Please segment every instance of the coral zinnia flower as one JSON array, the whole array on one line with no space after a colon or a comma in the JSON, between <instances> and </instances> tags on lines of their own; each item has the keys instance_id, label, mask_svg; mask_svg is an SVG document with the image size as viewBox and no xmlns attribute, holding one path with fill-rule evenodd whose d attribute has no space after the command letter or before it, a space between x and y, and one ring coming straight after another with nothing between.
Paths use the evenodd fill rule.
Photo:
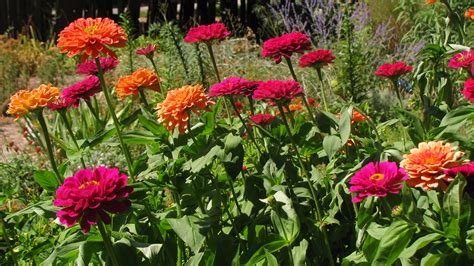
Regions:
<instances>
[{"instance_id":1,"label":"coral zinnia flower","mask_svg":"<svg viewBox=\"0 0 474 266\"><path fill-rule=\"evenodd\" d=\"M466 99L472 102L474 102L474 80L473 78L469 78L464 84L464 88L463 93L465 95Z\"/></svg>"},{"instance_id":2,"label":"coral zinnia flower","mask_svg":"<svg viewBox=\"0 0 474 266\"><path fill-rule=\"evenodd\" d=\"M131 75L120 78L117 82L116 87L115 85L117 95L121 100L128 96L133 95L138 95L140 87L151 89L155 91L160 91L159 79L156 74L152 71L144 68L141 68L132 73Z\"/></svg>"},{"instance_id":3,"label":"coral zinnia flower","mask_svg":"<svg viewBox=\"0 0 474 266\"><path fill-rule=\"evenodd\" d=\"M165 100L157 105L158 115L158 119L169 131L173 131L175 127L178 127L180 133L183 134L188 126L189 115L191 111L195 113L199 113L203 110L209 111L208 106L209 105L214 103L209 100L205 93L203 86L198 84L193 86L187 85L180 88L169 91L168 92Z\"/></svg>"},{"instance_id":4,"label":"coral zinnia flower","mask_svg":"<svg viewBox=\"0 0 474 266\"><path fill-rule=\"evenodd\" d=\"M288 102L295 97L303 94L303 90L299 83L293 80L270 80L268 81L259 82L257 88L254 92L253 97L256 100L262 100L266 99L267 100Z\"/></svg>"},{"instance_id":5,"label":"coral zinnia flower","mask_svg":"<svg viewBox=\"0 0 474 266\"><path fill-rule=\"evenodd\" d=\"M117 58L116 54L108 47L126 47L127 35L123 29L119 25L109 18L79 18L70 24L59 33L58 43L57 45L62 53L67 53L69 58L82 53L81 62L84 62L88 57L97 58L101 54L105 54L113 58Z\"/></svg>"},{"instance_id":6,"label":"coral zinnia flower","mask_svg":"<svg viewBox=\"0 0 474 266\"><path fill-rule=\"evenodd\" d=\"M158 46L153 44L149 44L149 45L143 48L135 50L137 55L142 55L148 57L152 57L154 53L158 47Z\"/></svg>"},{"instance_id":7,"label":"coral zinnia flower","mask_svg":"<svg viewBox=\"0 0 474 266\"><path fill-rule=\"evenodd\" d=\"M456 54L455 54L449 62L448 65L451 68L457 69L458 68L464 68L468 69L472 67L474 64L474 50L469 50Z\"/></svg>"},{"instance_id":8,"label":"coral zinnia flower","mask_svg":"<svg viewBox=\"0 0 474 266\"><path fill-rule=\"evenodd\" d=\"M217 41L222 40L226 38L231 34L223 23L215 23L208 25L199 25L201 26L191 28L186 35L183 41L187 43L206 42Z\"/></svg>"},{"instance_id":9,"label":"coral zinnia flower","mask_svg":"<svg viewBox=\"0 0 474 266\"><path fill-rule=\"evenodd\" d=\"M311 50L311 42L309 38L305 34L298 32L293 32L288 34L287 34L274 38L268 40L263 43L262 57L272 57L274 61L278 64L281 62L283 56L287 58L291 57L293 53L302 53L306 50Z\"/></svg>"},{"instance_id":10,"label":"coral zinnia flower","mask_svg":"<svg viewBox=\"0 0 474 266\"><path fill-rule=\"evenodd\" d=\"M63 207L57 214L60 222L70 227L79 222L82 230L85 234L90 231L90 226L100 220L106 224L111 224L111 219L108 213L121 213L127 211L131 204L128 199L129 195L133 192L133 188L127 186L128 178L125 174L121 174L117 168L98 167L93 169L88 168L77 171L73 176L66 178L63 184L56 190L56 198L54 201L54 206Z\"/></svg>"},{"instance_id":11,"label":"coral zinnia flower","mask_svg":"<svg viewBox=\"0 0 474 266\"><path fill-rule=\"evenodd\" d=\"M469 9L464 13L464 17L467 19L469 19L474 20L474 9Z\"/></svg>"},{"instance_id":12,"label":"coral zinnia flower","mask_svg":"<svg viewBox=\"0 0 474 266\"><path fill-rule=\"evenodd\" d=\"M237 77L230 77L225 79L221 82L214 85L209 89L209 96L214 97L218 96L233 95L240 95L251 96L258 85L256 82L250 81Z\"/></svg>"},{"instance_id":13,"label":"coral zinnia flower","mask_svg":"<svg viewBox=\"0 0 474 266\"><path fill-rule=\"evenodd\" d=\"M257 114L249 117L252 122L261 126L265 126L269 125L274 121L276 117L270 114Z\"/></svg>"},{"instance_id":14,"label":"coral zinnia flower","mask_svg":"<svg viewBox=\"0 0 474 266\"><path fill-rule=\"evenodd\" d=\"M420 187L425 190L430 190L439 187L444 190L447 188L447 183L451 182L453 178L445 174L444 170L464 164L468 162L460 159L465 154L461 151L457 151L457 148L449 143L444 144L443 141L434 142L432 141L427 143L425 142L419 143L418 148L411 149L410 154L404 154L404 159L400 164L401 167L405 169L410 178L407 180L407 184L414 187Z\"/></svg>"},{"instance_id":15,"label":"coral zinnia flower","mask_svg":"<svg viewBox=\"0 0 474 266\"><path fill-rule=\"evenodd\" d=\"M371 196L384 197L388 195L388 193L397 194L403 186L402 182L409 178L403 169L398 167L396 163L392 162L377 162L375 163L371 162L365 166L352 177L350 181L351 186L349 190L350 192L359 193L351 200L356 203L361 201L367 197Z\"/></svg>"},{"instance_id":16,"label":"coral zinnia flower","mask_svg":"<svg viewBox=\"0 0 474 266\"><path fill-rule=\"evenodd\" d=\"M412 71L414 68L410 66L403 62L397 62L393 64L384 64L379 67L375 73L375 75L383 77L385 77L393 79L397 79L402 75L406 74Z\"/></svg>"},{"instance_id":17,"label":"coral zinnia flower","mask_svg":"<svg viewBox=\"0 0 474 266\"><path fill-rule=\"evenodd\" d=\"M336 58L332 53L330 50L326 50L320 49L321 50L316 50L303 55L300 59L299 62L299 66L303 68L304 67L313 67L320 68L334 62Z\"/></svg>"},{"instance_id":18,"label":"coral zinnia flower","mask_svg":"<svg viewBox=\"0 0 474 266\"><path fill-rule=\"evenodd\" d=\"M94 59L92 59L77 65L76 69L76 73L78 74L93 75L97 75L98 73L97 65ZM100 63L103 73L105 73L109 71L114 69L118 64L119 62L117 59L109 57L101 57L103 58L99 58Z\"/></svg>"},{"instance_id":19,"label":"coral zinnia flower","mask_svg":"<svg viewBox=\"0 0 474 266\"><path fill-rule=\"evenodd\" d=\"M61 97L67 102L72 103L73 106L76 107L78 106L81 99L88 100L98 92L101 90L99 78L95 76L91 76L68 87L62 91Z\"/></svg>"},{"instance_id":20,"label":"coral zinnia flower","mask_svg":"<svg viewBox=\"0 0 474 266\"><path fill-rule=\"evenodd\" d=\"M436 3L438 1L436 0L425 0L426 4L427 4L431 5Z\"/></svg>"},{"instance_id":21,"label":"coral zinnia flower","mask_svg":"<svg viewBox=\"0 0 474 266\"><path fill-rule=\"evenodd\" d=\"M54 87L49 84L47 85L43 84L36 88L30 91L25 90L21 90L15 93L10 99L9 107L7 113L14 115L17 119L36 109L43 108L49 104L57 101L59 97L60 92L58 88Z\"/></svg>"}]
</instances>

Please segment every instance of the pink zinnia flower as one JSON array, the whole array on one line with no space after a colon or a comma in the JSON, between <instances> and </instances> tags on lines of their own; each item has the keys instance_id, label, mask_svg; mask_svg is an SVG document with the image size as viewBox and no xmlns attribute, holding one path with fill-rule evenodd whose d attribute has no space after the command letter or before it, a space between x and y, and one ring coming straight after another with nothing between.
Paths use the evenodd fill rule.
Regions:
<instances>
[{"instance_id":1,"label":"pink zinnia flower","mask_svg":"<svg viewBox=\"0 0 474 266\"><path fill-rule=\"evenodd\" d=\"M274 121L276 117L270 114L258 114L250 116L250 119L252 122L261 126L265 126L269 125Z\"/></svg>"},{"instance_id":2,"label":"pink zinnia flower","mask_svg":"<svg viewBox=\"0 0 474 266\"><path fill-rule=\"evenodd\" d=\"M80 99L88 100L98 92L101 90L99 78L95 76L91 76L79 82L78 82L71 86L64 89L61 96L66 102L70 102L74 107L78 107Z\"/></svg>"},{"instance_id":3,"label":"pink zinnia flower","mask_svg":"<svg viewBox=\"0 0 474 266\"><path fill-rule=\"evenodd\" d=\"M267 99L265 100L280 101L289 101L295 97L303 94L303 90L299 83L293 80L271 80L267 81L259 82L257 89L253 92L253 99L258 100L262 100Z\"/></svg>"},{"instance_id":4,"label":"pink zinnia flower","mask_svg":"<svg viewBox=\"0 0 474 266\"><path fill-rule=\"evenodd\" d=\"M464 88L463 93L465 95L466 99L472 102L474 102L474 80L473 78L469 78L464 84Z\"/></svg>"},{"instance_id":5,"label":"pink zinnia flower","mask_svg":"<svg viewBox=\"0 0 474 266\"><path fill-rule=\"evenodd\" d=\"M191 28L188 32L183 41L187 43L206 42L217 41L222 40L226 38L231 34L223 23L215 23L208 25L199 25L201 26Z\"/></svg>"},{"instance_id":6,"label":"pink zinnia flower","mask_svg":"<svg viewBox=\"0 0 474 266\"><path fill-rule=\"evenodd\" d=\"M71 100L73 99L68 98L64 99L65 98L59 98L57 102L51 103L47 105L48 108L54 111L57 110L66 109L73 105L75 103Z\"/></svg>"},{"instance_id":7,"label":"pink zinnia flower","mask_svg":"<svg viewBox=\"0 0 474 266\"><path fill-rule=\"evenodd\" d=\"M396 163L392 162L377 162L375 163L371 162L365 166L352 177L350 181L351 186L349 190L350 192L359 193L351 200L357 203L370 196L384 197L389 194L387 193L398 194L403 185L402 182L408 179L408 176L403 169L398 167Z\"/></svg>"},{"instance_id":8,"label":"pink zinnia flower","mask_svg":"<svg viewBox=\"0 0 474 266\"><path fill-rule=\"evenodd\" d=\"M303 55L300 59L299 62L299 66L302 67L315 67L320 68L334 62L336 58L332 53L330 50L326 50L320 49L321 50L316 50Z\"/></svg>"},{"instance_id":9,"label":"pink zinnia flower","mask_svg":"<svg viewBox=\"0 0 474 266\"><path fill-rule=\"evenodd\" d=\"M470 178L474 178L474 162L471 162L465 165L451 168L444 171L444 173L448 176L452 177L454 179L458 174L462 174L466 179Z\"/></svg>"},{"instance_id":10,"label":"pink zinnia flower","mask_svg":"<svg viewBox=\"0 0 474 266\"><path fill-rule=\"evenodd\" d=\"M474 51L472 50L468 50L457 54L455 54L449 62L448 65L451 68L457 69L458 68L464 68L468 69L474 65Z\"/></svg>"},{"instance_id":11,"label":"pink zinnia flower","mask_svg":"<svg viewBox=\"0 0 474 266\"><path fill-rule=\"evenodd\" d=\"M221 82L214 85L209 89L209 96L214 97L218 96L233 95L240 95L251 96L254 90L257 88L258 84L255 82L250 81L237 77L230 77L225 79Z\"/></svg>"},{"instance_id":12,"label":"pink zinnia flower","mask_svg":"<svg viewBox=\"0 0 474 266\"><path fill-rule=\"evenodd\" d=\"M95 59L91 59L83 63L77 65L76 72L78 74L93 75L97 75L98 71L97 66L95 62ZM113 69L118 65L119 61L119 60L109 57L101 57L103 58L99 58L100 63L103 71L103 73L105 73Z\"/></svg>"},{"instance_id":13,"label":"pink zinnia flower","mask_svg":"<svg viewBox=\"0 0 474 266\"><path fill-rule=\"evenodd\" d=\"M274 61L278 64L281 62L283 56L287 58L291 57L293 53L302 53L306 50L311 50L311 42L309 38L305 34L298 32L293 32L288 34L287 34L274 38L268 40L263 43L262 57L272 57Z\"/></svg>"},{"instance_id":14,"label":"pink zinnia flower","mask_svg":"<svg viewBox=\"0 0 474 266\"><path fill-rule=\"evenodd\" d=\"M397 78L412 71L413 67L410 66L403 62L397 62L393 64L384 64L379 67L375 73L375 75L383 77L392 78Z\"/></svg>"},{"instance_id":15,"label":"pink zinnia flower","mask_svg":"<svg viewBox=\"0 0 474 266\"><path fill-rule=\"evenodd\" d=\"M149 45L143 48L139 49L136 50L136 54L139 55L143 55L149 57L149 56L153 56L154 53L158 47L157 46L153 44L149 44Z\"/></svg>"},{"instance_id":16,"label":"pink zinnia flower","mask_svg":"<svg viewBox=\"0 0 474 266\"><path fill-rule=\"evenodd\" d=\"M66 178L63 184L56 190L56 198L54 201L54 206L63 207L57 214L60 222L70 227L79 222L82 230L85 234L90 231L90 226L100 220L106 224L110 224L111 219L108 213L121 213L127 211L131 204L128 198L134 189L127 186L128 178L126 175L120 173L117 168L98 167L93 169L88 168L77 171L73 176Z\"/></svg>"}]
</instances>

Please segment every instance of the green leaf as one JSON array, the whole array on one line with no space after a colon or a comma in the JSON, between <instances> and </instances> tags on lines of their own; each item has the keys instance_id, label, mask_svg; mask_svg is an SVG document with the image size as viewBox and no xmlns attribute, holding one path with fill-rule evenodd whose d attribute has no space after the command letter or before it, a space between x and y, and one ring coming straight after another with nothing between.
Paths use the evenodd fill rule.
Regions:
<instances>
[{"instance_id":1,"label":"green leaf","mask_svg":"<svg viewBox=\"0 0 474 266\"><path fill-rule=\"evenodd\" d=\"M146 117L142 115L138 115L138 120L140 124L141 125L153 134L153 135L161 137L168 135L168 132L165 127L154 120Z\"/></svg>"},{"instance_id":2,"label":"green leaf","mask_svg":"<svg viewBox=\"0 0 474 266\"><path fill-rule=\"evenodd\" d=\"M332 135L328 135L330 136L326 136L323 141L323 147L326 153L330 159L334 156L334 154L342 148L342 142L340 138L336 136Z\"/></svg>"},{"instance_id":3,"label":"green leaf","mask_svg":"<svg viewBox=\"0 0 474 266\"><path fill-rule=\"evenodd\" d=\"M223 149L219 146L214 146L206 155L201 157L198 159L191 162L190 167L191 172L196 173L198 173L203 169L207 168L213 161L216 158L217 154Z\"/></svg>"},{"instance_id":4,"label":"green leaf","mask_svg":"<svg viewBox=\"0 0 474 266\"><path fill-rule=\"evenodd\" d=\"M191 249L194 253L198 252L204 243L206 237L200 233L200 228L197 224L198 218L191 216L184 216L181 218L175 219L169 218L167 219L169 223L172 228L176 233Z\"/></svg>"},{"instance_id":5,"label":"green leaf","mask_svg":"<svg viewBox=\"0 0 474 266\"><path fill-rule=\"evenodd\" d=\"M439 238L443 237L443 236L437 233L432 233L419 238L416 241L408 247L403 250L399 257L401 258L405 258L409 259L415 255L417 251L423 248L432 242L439 239Z\"/></svg>"},{"instance_id":6,"label":"green leaf","mask_svg":"<svg viewBox=\"0 0 474 266\"><path fill-rule=\"evenodd\" d=\"M300 221L298 216L292 205L291 199L282 191L277 191L274 196L275 202L270 206L272 207L271 218L273 224L282 238L286 240L291 244L295 240L298 235L300 231Z\"/></svg>"},{"instance_id":7,"label":"green leaf","mask_svg":"<svg viewBox=\"0 0 474 266\"><path fill-rule=\"evenodd\" d=\"M47 191L51 192L55 192L58 187L60 186L54 173L49 171L43 170L38 170L40 171L35 171L34 175L34 179L41 187Z\"/></svg>"},{"instance_id":8,"label":"green leaf","mask_svg":"<svg viewBox=\"0 0 474 266\"><path fill-rule=\"evenodd\" d=\"M396 220L388 227L387 232L383 235L381 239L378 247L375 253L375 256L372 265L392 265L397 259L400 254L409 243L413 235L415 228L411 227L409 224L404 221L400 220Z\"/></svg>"},{"instance_id":9,"label":"green leaf","mask_svg":"<svg viewBox=\"0 0 474 266\"><path fill-rule=\"evenodd\" d=\"M358 251L354 251L354 252L347 256L348 257L343 258L342 264L340 265L344 266L361 265L368 266L370 265L367 260L363 253Z\"/></svg>"},{"instance_id":10,"label":"green leaf","mask_svg":"<svg viewBox=\"0 0 474 266\"><path fill-rule=\"evenodd\" d=\"M466 180L462 175L458 175L452 183L449 186L444 196L443 201L443 210L447 213L450 218L459 219L461 212L461 208L463 192L464 188L466 185Z\"/></svg>"},{"instance_id":11,"label":"green leaf","mask_svg":"<svg viewBox=\"0 0 474 266\"><path fill-rule=\"evenodd\" d=\"M307 249L309 244L307 240L305 239L303 239L298 246L294 246L291 251L292 252L294 265L300 266L299 265L303 266L307 264L306 263Z\"/></svg>"},{"instance_id":12,"label":"green leaf","mask_svg":"<svg viewBox=\"0 0 474 266\"><path fill-rule=\"evenodd\" d=\"M90 262L94 253L96 253L100 251L104 248L103 242L101 241L84 241L79 247L79 253L76 259L75 264L79 266L85 266L89 265Z\"/></svg>"},{"instance_id":13,"label":"green leaf","mask_svg":"<svg viewBox=\"0 0 474 266\"><path fill-rule=\"evenodd\" d=\"M239 175L242 170L243 161L244 155L244 148L243 150L242 140L240 136L235 136L231 134L228 134L225 139L225 144L223 153L221 153L220 158L224 165L226 171L233 180Z\"/></svg>"},{"instance_id":14,"label":"green leaf","mask_svg":"<svg viewBox=\"0 0 474 266\"><path fill-rule=\"evenodd\" d=\"M147 131L139 130L135 130L131 131L126 131L122 132L122 137L125 143L128 144L140 144L142 145L147 144L151 144L155 143L160 140L156 136L151 133Z\"/></svg>"},{"instance_id":15,"label":"green leaf","mask_svg":"<svg viewBox=\"0 0 474 266\"><path fill-rule=\"evenodd\" d=\"M341 117L339 121L339 134L341 138L341 142L344 144L346 143L350 136L351 132L352 110L352 106L349 107L341 112L342 113Z\"/></svg>"},{"instance_id":16,"label":"green leaf","mask_svg":"<svg viewBox=\"0 0 474 266\"><path fill-rule=\"evenodd\" d=\"M272 253L277 251L287 246L288 244L287 240L281 239L277 239L265 244L262 246L256 251L245 265L248 266L252 266L254 265L265 258L266 251L267 252Z\"/></svg>"},{"instance_id":17,"label":"green leaf","mask_svg":"<svg viewBox=\"0 0 474 266\"><path fill-rule=\"evenodd\" d=\"M279 264L275 256L274 256L270 253L267 251L265 251L265 256L267 264L267 266L278 266Z\"/></svg>"}]
</instances>

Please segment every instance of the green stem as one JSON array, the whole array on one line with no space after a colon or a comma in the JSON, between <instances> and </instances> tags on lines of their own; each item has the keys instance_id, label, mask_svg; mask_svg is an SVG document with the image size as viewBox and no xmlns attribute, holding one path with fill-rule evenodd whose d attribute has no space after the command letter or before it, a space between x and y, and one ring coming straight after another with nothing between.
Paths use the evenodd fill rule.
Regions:
<instances>
[{"instance_id":1,"label":"green stem","mask_svg":"<svg viewBox=\"0 0 474 266\"><path fill-rule=\"evenodd\" d=\"M216 62L213 51L212 45L210 43L206 43L211 60L213 66L218 82L221 82L220 74L219 73Z\"/></svg>"},{"instance_id":2,"label":"green stem","mask_svg":"<svg viewBox=\"0 0 474 266\"><path fill-rule=\"evenodd\" d=\"M98 75L102 89L103 92L110 112L116 129L118 138L123 152L127 161L128 171L131 178L134 179L134 173L133 166L130 153L128 149L123 140L121 133L121 127L118 119L115 113L114 107L113 107L110 95L105 82L103 75L103 71L100 62L98 58L94 58L98 69Z\"/></svg>"},{"instance_id":3,"label":"green stem","mask_svg":"<svg viewBox=\"0 0 474 266\"><path fill-rule=\"evenodd\" d=\"M322 222L321 208L319 205L319 201L316 194L315 190L311 182L309 174L306 169L301 157L293 135L286 119L286 117L281 104L277 103L280 113L289 136L296 154L304 175L308 184L312 198L315 203L315 210L316 208L315 217L317 222ZM327 254L329 258L330 265L333 266L334 264L332 253L329 243L327 234L322 224L320 228L324 240Z\"/></svg>"},{"instance_id":4,"label":"green stem","mask_svg":"<svg viewBox=\"0 0 474 266\"><path fill-rule=\"evenodd\" d=\"M98 228L104 242L105 247L108 254L110 258L111 262L113 266L119 266L119 264L114 252L113 251L113 246L111 240L103 223L102 220L98 219L97 224Z\"/></svg>"},{"instance_id":5,"label":"green stem","mask_svg":"<svg viewBox=\"0 0 474 266\"><path fill-rule=\"evenodd\" d=\"M323 102L323 106L325 111L328 112L328 106L325 92L325 88L323 80L322 75L321 69L318 67L316 69L321 86L320 89L321 89L321 93Z\"/></svg>"},{"instance_id":6,"label":"green stem","mask_svg":"<svg viewBox=\"0 0 474 266\"><path fill-rule=\"evenodd\" d=\"M57 179L58 183L58 184L62 184L62 178L58 169L57 166L54 156L53 152L50 138L48 130L43 114L43 111L44 110L40 109L35 112L37 116L37 118L40 124L45 141L47 153L52 167Z\"/></svg>"},{"instance_id":7,"label":"green stem","mask_svg":"<svg viewBox=\"0 0 474 266\"><path fill-rule=\"evenodd\" d=\"M180 237L176 234L177 242L177 259L176 264L177 266L181 266L182 264L183 248L184 250L183 242ZM175 190L172 190L173 199L176 205L177 213L177 218L181 218L182 214L180 203L179 195L178 194Z\"/></svg>"},{"instance_id":8,"label":"green stem","mask_svg":"<svg viewBox=\"0 0 474 266\"><path fill-rule=\"evenodd\" d=\"M160 92L163 98L165 95L165 93L163 89L165 89L162 86L160 79L160 75L159 74L158 69L154 61L153 57L149 57L149 59L151 62L154 69L156 75L158 79L159 89L160 87Z\"/></svg>"},{"instance_id":9,"label":"green stem","mask_svg":"<svg viewBox=\"0 0 474 266\"><path fill-rule=\"evenodd\" d=\"M237 208L239 215L242 215L242 211L240 205L239 206L237 195L235 191L233 183L231 179L228 179L231 189L231 192Z\"/></svg>"},{"instance_id":10,"label":"green stem","mask_svg":"<svg viewBox=\"0 0 474 266\"><path fill-rule=\"evenodd\" d=\"M92 105L90 101L86 100L85 101L86 104L90 110L92 114L99 124L103 124L103 122L100 118L96 111Z\"/></svg>"},{"instance_id":11,"label":"green stem","mask_svg":"<svg viewBox=\"0 0 474 266\"><path fill-rule=\"evenodd\" d=\"M145 91L144 93L144 89L145 88L141 87L139 89L139 96L142 103L145 107L146 109L148 106L148 102L146 98Z\"/></svg>"},{"instance_id":12,"label":"green stem","mask_svg":"<svg viewBox=\"0 0 474 266\"><path fill-rule=\"evenodd\" d=\"M198 44L195 44L195 48L197 56L198 62L199 71L201 78L201 82L203 86L207 87L207 83L204 70L203 62L200 49L199 48Z\"/></svg>"},{"instance_id":13,"label":"green stem","mask_svg":"<svg viewBox=\"0 0 474 266\"><path fill-rule=\"evenodd\" d=\"M186 79L189 80L189 75L188 70L184 56L183 52L176 37L174 30L172 29L171 25L168 24L168 29L170 33L173 40L173 43L178 52L181 63L185 72Z\"/></svg>"},{"instance_id":14,"label":"green stem","mask_svg":"<svg viewBox=\"0 0 474 266\"><path fill-rule=\"evenodd\" d=\"M250 107L251 115L255 115L255 111L254 102L253 98L250 96L247 97L249 102Z\"/></svg>"},{"instance_id":15,"label":"green stem","mask_svg":"<svg viewBox=\"0 0 474 266\"><path fill-rule=\"evenodd\" d=\"M397 95L398 100L400 105L400 108L403 109L404 107L403 102L399 88L397 82L397 80L393 79L392 79L393 86L395 91Z\"/></svg>"},{"instance_id":16,"label":"green stem","mask_svg":"<svg viewBox=\"0 0 474 266\"><path fill-rule=\"evenodd\" d=\"M243 119L235 104L235 102L231 95L230 97L229 95L229 99L234 110L237 114L247 133L251 140L254 144L258 151L261 156L262 154L262 153L253 135L249 129L247 125ZM225 103L225 100L224 101Z\"/></svg>"},{"instance_id":17,"label":"green stem","mask_svg":"<svg viewBox=\"0 0 474 266\"><path fill-rule=\"evenodd\" d=\"M80 152L81 150L74 133L72 130L71 126L66 116L65 111L66 110L58 110L58 111L63 121L70 136L73 141L74 144L78 151ZM84 169L86 168L86 165L81 152L80 158L81 164Z\"/></svg>"}]
</instances>

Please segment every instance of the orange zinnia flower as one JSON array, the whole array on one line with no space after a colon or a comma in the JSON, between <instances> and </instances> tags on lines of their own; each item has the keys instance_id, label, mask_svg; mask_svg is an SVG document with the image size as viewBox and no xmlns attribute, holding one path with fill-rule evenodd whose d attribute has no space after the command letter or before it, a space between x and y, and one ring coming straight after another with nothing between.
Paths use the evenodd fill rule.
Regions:
<instances>
[{"instance_id":1,"label":"orange zinnia flower","mask_svg":"<svg viewBox=\"0 0 474 266\"><path fill-rule=\"evenodd\" d=\"M465 18L469 19L474 20L474 9L468 9L464 14Z\"/></svg>"},{"instance_id":2,"label":"orange zinnia flower","mask_svg":"<svg viewBox=\"0 0 474 266\"><path fill-rule=\"evenodd\" d=\"M48 104L56 102L58 100L60 93L59 89L50 85L51 84L46 85L42 84L37 88L30 91L25 90L21 90L14 94L10 99L10 103L7 112L12 115L15 115L16 119L27 114L29 112L36 109L46 107Z\"/></svg>"},{"instance_id":3,"label":"orange zinnia flower","mask_svg":"<svg viewBox=\"0 0 474 266\"><path fill-rule=\"evenodd\" d=\"M57 45L62 53L66 53L70 57L83 53L81 57L81 62L83 62L90 56L96 59L102 53L114 58L117 58L116 54L108 47L125 47L127 40L127 35L123 29L111 19L105 18L79 18L70 24L59 33L58 43Z\"/></svg>"},{"instance_id":4,"label":"orange zinnia flower","mask_svg":"<svg viewBox=\"0 0 474 266\"><path fill-rule=\"evenodd\" d=\"M449 143L444 144L443 141L433 142L425 142L419 143L418 148L411 149L410 154L404 155L404 159L400 164L401 167L405 169L410 178L406 181L408 185L415 187L420 187L425 190L430 190L439 187L443 190L446 190L448 183L452 181L455 178L445 175L444 170L462 165L468 162L467 160L460 160L464 153L462 151L458 151L456 147Z\"/></svg>"},{"instance_id":5,"label":"orange zinnia flower","mask_svg":"<svg viewBox=\"0 0 474 266\"><path fill-rule=\"evenodd\" d=\"M429 5L434 4L438 1L436 0L427 0L425 1L427 5L428 3Z\"/></svg>"},{"instance_id":6,"label":"orange zinnia flower","mask_svg":"<svg viewBox=\"0 0 474 266\"><path fill-rule=\"evenodd\" d=\"M157 105L158 115L158 119L169 131L173 131L175 127L178 127L180 134L184 133L188 126L189 115L191 111L195 113L200 113L201 110L209 110L207 106L213 104L205 93L203 86L198 84L194 86L188 85L182 87L168 92L165 100Z\"/></svg>"},{"instance_id":7,"label":"orange zinnia flower","mask_svg":"<svg viewBox=\"0 0 474 266\"><path fill-rule=\"evenodd\" d=\"M159 79L153 71L143 68L137 70L133 73L131 75L125 76L119 79L115 87L117 95L121 100L128 96L133 95L138 95L139 89L140 87L147 88L151 89L155 91L160 91Z\"/></svg>"},{"instance_id":8,"label":"orange zinnia flower","mask_svg":"<svg viewBox=\"0 0 474 266\"><path fill-rule=\"evenodd\" d=\"M360 112L353 110L352 117L352 123L355 123L362 122L367 120L367 118L363 116Z\"/></svg>"}]
</instances>

